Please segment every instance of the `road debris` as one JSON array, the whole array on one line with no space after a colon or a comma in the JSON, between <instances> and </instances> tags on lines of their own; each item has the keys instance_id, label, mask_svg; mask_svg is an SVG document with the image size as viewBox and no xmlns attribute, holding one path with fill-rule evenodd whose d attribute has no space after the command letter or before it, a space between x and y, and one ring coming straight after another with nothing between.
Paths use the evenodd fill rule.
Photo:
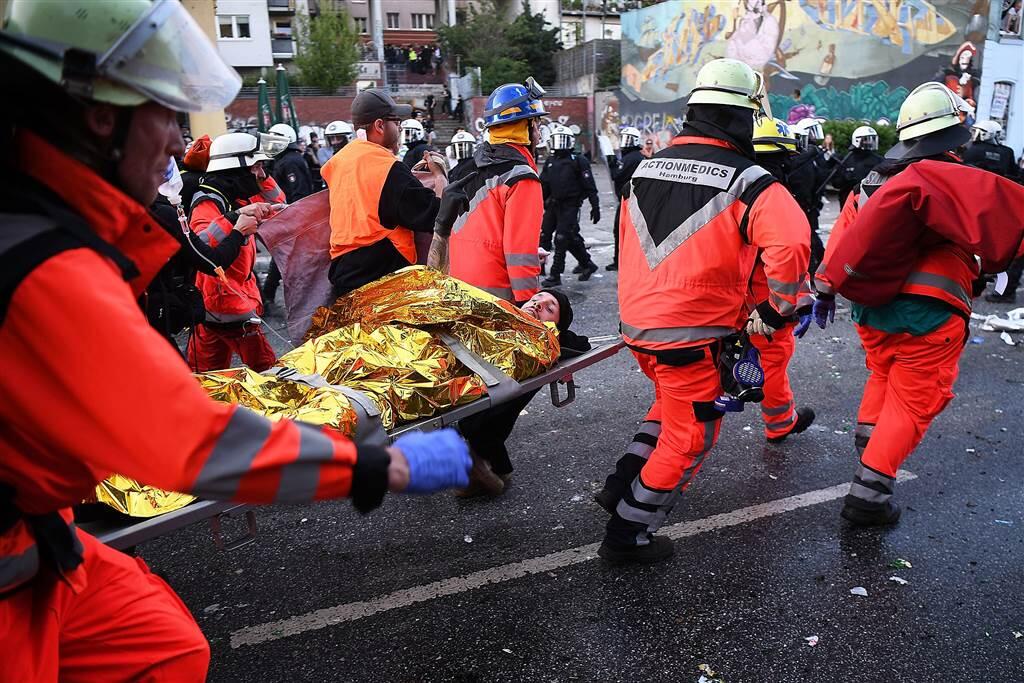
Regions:
<instances>
[{"instance_id":1,"label":"road debris","mask_svg":"<svg viewBox=\"0 0 1024 683\"><path fill-rule=\"evenodd\" d=\"M898 558L890 563L889 567L898 569L905 568L912 568L912 564L908 561L902 558Z\"/></svg>"},{"instance_id":2,"label":"road debris","mask_svg":"<svg viewBox=\"0 0 1024 683\"><path fill-rule=\"evenodd\" d=\"M868 592L866 588L858 586L850 589L850 593L857 596L866 597L868 596Z\"/></svg>"},{"instance_id":3,"label":"road debris","mask_svg":"<svg viewBox=\"0 0 1024 683\"><path fill-rule=\"evenodd\" d=\"M815 647L819 642L819 637L816 635L812 635L804 638L808 646Z\"/></svg>"},{"instance_id":4,"label":"road debris","mask_svg":"<svg viewBox=\"0 0 1024 683\"><path fill-rule=\"evenodd\" d=\"M908 581L898 576L890 576L888 580L896 583L900 585L907 585Z\"/></svg>"},{"instance_id":5,"label":"road debris","mask_svg":"<svg viewBox=\"0 0 1024 683\"><path fill-rule=\"evenodd\" d=\"M473 539L469 534L465 535L463 539L465 543L473 543Z\"/></svg>"},{"instance_id":6,"label":"road debris","mask_svg":"<svg viewBox=\"0 0 1024 683\"><path fill-rule=\"evenodd\" d=\"M698 666L698 668L702 673L698 680L698 683L725 683L724 679L717 677L716 673L707 663L703 663Z\"/></svg>"}]
</instances>

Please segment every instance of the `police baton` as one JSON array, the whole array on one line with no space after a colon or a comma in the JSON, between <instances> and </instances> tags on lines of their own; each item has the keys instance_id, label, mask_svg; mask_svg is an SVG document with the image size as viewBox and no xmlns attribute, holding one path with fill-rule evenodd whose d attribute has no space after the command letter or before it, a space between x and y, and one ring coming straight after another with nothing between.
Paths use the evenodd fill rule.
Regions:
<instances>
[{"instance_id":1,"label":"police baton","mask_svg":"<svg viewBox=\"0 0 1024 683\"><path fill-rule=\"evenodd\" d=\"M833 168L822 184L815 190L815 196L819 196L823 193L829 182L834 175L845 163L848 158L852 153L852 149L847 152L847 153Z\"/></svg>"}]
</instances>

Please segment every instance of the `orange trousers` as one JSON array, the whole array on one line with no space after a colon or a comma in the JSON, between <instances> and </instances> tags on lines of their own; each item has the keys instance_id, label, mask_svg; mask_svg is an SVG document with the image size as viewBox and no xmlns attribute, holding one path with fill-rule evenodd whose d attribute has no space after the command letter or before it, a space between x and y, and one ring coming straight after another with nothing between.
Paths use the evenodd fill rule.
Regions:
<instances>
[{"instance_id":1,"label":"orange trousers","mask_svg":"<svg viewBox=\"0 0 1024 683\"><path fill-rule=\"evenodd\" d=\"M660 430L655 447L632 483L626 490L607 526L607 538L610 543L620 545L646 544L648 535L659 529L681 494L694 478L719 436L721 415L713 406L713 402L722 392L717 361L708 349L704 349L704 358L683 367L659 363L653 355L634 352L641 369L654 383L655 399L645 418L645 423L660 423Z\"/></svg>"},{"instance_id":2,"label":"orange trousers","mask_svg":"<svg viewBox=\"0 0 1024 683\"><path fill-rule=\"evenodd\" d=\"M262 372L273 366L276 361L276 355L260 327L251 325L234 329L215 328L200 324L195 326L188 343L187 360L190 368L197 372L204 372L225 369L231 367L233 355L238 355L242 363L257 372Z\"/></svg>"},{"instance_id":3,"label":"orange trousers","mask_svg":"<svg viewBox=\"0 0 1024 683\"><path fill-rule=\"evenodd\" d=\"M185 604L163 580L151 573L143 561L109 548L85 532L77 530L84 547L84 567L88 583L79 593L46 568L28 586L0 600L0 649L3 661L1 679L13 683L44 682L81 683L132 681L181 683L205 681L210 656L209 646Z\"/></svg>"},{"instance_id":4,"label":"orange trousers","mask_svg":"<svg viewBox=\"0 0 1024 683\"><path fill-rule=\"evenodd\" d=\"M796 347L795 338L792 332L795 325L788 324L773 334L771 341L760 335L750 335L751 343L760 352L760 361L765 374L764 389L764 399L760 405L767 439L784 436L792 430L797 420L794 397L788 375L788 367Z\"/></svg>"},{"instance_id":5,"label":"orange trousers","mask_svg":"<svg viewBox=\"0 0 1024 683\"><path fill-rule=\"evenodd\" d=\"M958 374L958 364L964 345L966 331L965 320L952 314L949 319L933 332L920 336L886 333L870 327L858 325L857 329L866 353L866 365L870 373L859 409L856 436L862 464L873 471L894 478L899 467L921 441L928 427L954 397L953 386Z\"/></svg>"}]
</instances>

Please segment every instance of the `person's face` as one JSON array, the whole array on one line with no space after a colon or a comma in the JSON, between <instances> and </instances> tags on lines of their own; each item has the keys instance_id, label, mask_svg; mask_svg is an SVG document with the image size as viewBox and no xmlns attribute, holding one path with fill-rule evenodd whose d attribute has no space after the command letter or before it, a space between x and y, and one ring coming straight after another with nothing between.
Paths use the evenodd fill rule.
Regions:
<instances>
[{"instance_id":1,"label":"person's face","mask_svg":"<svg viewBox=\"0 0 1024 683\"><path fill-rule=\"evenodd\" d=\"M136 108L132 115L123 149L123 155L117 166L118 181L122 190L133 199L147 207L157 196L159 185L163 183L169 157L180 158L184 152L184 142L174 111L155 103L150 102ZM113 136L117 118L116 109L109 105L97 105L86 112L89 128L100 137Z\"/></svg>"},{"instance_id":2,"label":"person's face","mask_svg":"<svg viewBox=\"0 0 1024 683\"><path fill-rule=\"evenodd\" d=\"M526 302L522 307L522 311L543 322L551 322L557 324L560 318L560 306L557 300L554 296L547 292L539 292Z\"/></svg>"},{"instance_id":3,"label":"person's face","mask_svg":"<svg viewBox=\"0 0 1024 683\"><path fill-rule=\"evenodd\" d=\"M529 119L529 128L531 147L535 151L541 139L539 120L538 118Z\"/></svg>"},{"instance_id":4,"label":"person's face","mask_svg":"<svg viewBox=\"0 0 1024 683\"><path fill-rule=\"evenodd\" d=\"M400 129L400 119L396 118L390 118L386 119L376 119L372 125L367 127L367 140L390 150L396 154L398 153L401 134Z\"/></svg>"},{"instance_id":5,"label":"person's face","mask_svg":"<svg viewBox=\"0 0 1024 683\"><path fill-rule=\"evenodd\" d=\"M968 50L964 50L959 56L958 61L960 68L964 70L968 69L971 63L972 59L972 55Z\"/></svg>"},{"instance_id":6,"label":"person's face","mask_svg":"<svg viewBox=\"0 0 1024 683\"><path fill-rule=\"evenodd\" d=\"M264 181L267 177L263 161L259 161L254 164L250 169L252 173L256 178L260 182Z\"/></svg>"}]
</instances>

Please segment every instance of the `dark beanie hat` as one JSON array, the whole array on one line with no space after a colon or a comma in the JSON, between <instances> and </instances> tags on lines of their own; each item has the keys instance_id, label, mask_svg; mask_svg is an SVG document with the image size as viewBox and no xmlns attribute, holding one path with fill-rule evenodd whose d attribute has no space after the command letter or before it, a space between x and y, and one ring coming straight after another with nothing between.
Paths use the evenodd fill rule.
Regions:
<instances>
[{"instance_id":1,"label":"dark beanie hat","mask_svg":"<svg viewBox=\"0 0 1024 683\"><path fill-rule=\"evenodd\" d=\"M549 294L555 298L559 305L560 315L556 326L560 333L568 330L572 323L573 319L573 310L568 298L564 293L556 289L544 289L540 291Z\"/></svg>"}]
</instances>

